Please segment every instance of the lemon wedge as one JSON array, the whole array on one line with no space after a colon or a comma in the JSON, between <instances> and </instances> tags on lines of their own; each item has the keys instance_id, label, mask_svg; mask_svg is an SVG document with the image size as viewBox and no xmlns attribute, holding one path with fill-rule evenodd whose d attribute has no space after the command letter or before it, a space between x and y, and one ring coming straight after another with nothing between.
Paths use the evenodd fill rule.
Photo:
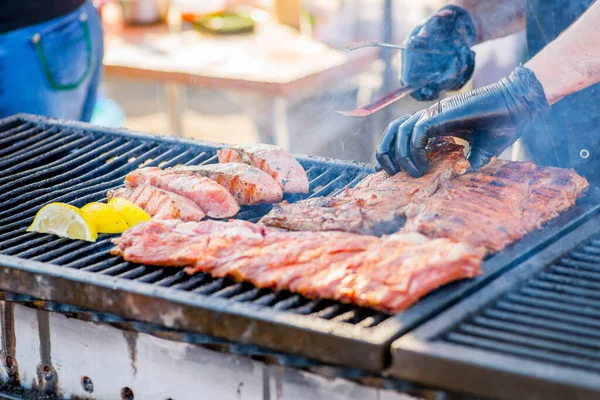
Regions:
<instances>
[{"instance_id":1,"label":"lemon wedge","mask_svg":"<svg viewBox=\"0 0 600 400\"><path fill-rule=\"evenodd\" d=\"M124 232L128 228L128 224L122 215L114 209L106 204L95 202L84 205L81 209L94 223L98 233L102 233L115 234Z\"/></svg>"},{"instance_id":2,"label":"lemon wedge","mask_svg":"<svg viewBox=\"0 0 600 400\"><path fill-rule=\"evenodd\" d=\"M67 238L95 242L97 238L97 231L94 222L84 213L76 207L63 203L50 203L40 209L36 215L32 224L27 230L29 232L48 233Z\"/></svg>"},{"instance_id":3,"label":"lemon wedge","mask_svg":"<svg viewBox=\"0 0 600 400\"><path fill-rule=\"evenodd\" d=\"M151 219L150 215L141 208L135 204L125 199L117 197L113 197L107 204L107 205L115 210L124 218L128 225L128 227L132 227L142 222L147 221Z\"/></svg>"}]
</instances>

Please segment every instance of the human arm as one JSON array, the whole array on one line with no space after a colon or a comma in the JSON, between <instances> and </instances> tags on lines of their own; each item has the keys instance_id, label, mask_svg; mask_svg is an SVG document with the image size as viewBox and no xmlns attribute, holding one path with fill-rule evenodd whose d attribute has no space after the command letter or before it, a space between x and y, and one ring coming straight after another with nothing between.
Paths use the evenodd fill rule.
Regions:
<instances>
[{"instance_id":1,"label":"human arm","mask_svg":"<svg viewBox=\"0 0 600 400\"><path fill-rule=\"evenodd\" d=\"M555 40L548 45L538 54L524 65L533 71L543 87L550 106L568 95L574 93L600 81L600 23L600 2L594 2L583 15Z\"/></svg>"},{"instance_id":2,"label":"human arm","mask_svg":"<svg viewBox=\"0 0 600 400\"><path fill-rule=\"evenodd\" d=\"M488 0L454 0L449 3L460 7L468 11L474 20L477 34L475 43L479 43L512 34L520 31L525 28L525 14L526 0L512 0L508 1Z\"/></svg>"},{"instance_id":3,"label":"human arm","mask_svg":"<svg viewBox=\"0 0 600 400\"><path fill-rule=\"evenodd\" d=\"M479 169L517 140L524 125L535 118L563 97L596 83L600 82L600 26L597 22L600 17L600 2L595 2L577 22L539 53L523 67L519 67L507 78L488 86L445 99L427 109L392 122L385 131L377 151L377 160L391 175L402 169L415 177L423 175L429 168L425 147L431 137L452 136L463 138L470 143L471 149L469 160L474 169Z\"/></svg>"}]
</instances>

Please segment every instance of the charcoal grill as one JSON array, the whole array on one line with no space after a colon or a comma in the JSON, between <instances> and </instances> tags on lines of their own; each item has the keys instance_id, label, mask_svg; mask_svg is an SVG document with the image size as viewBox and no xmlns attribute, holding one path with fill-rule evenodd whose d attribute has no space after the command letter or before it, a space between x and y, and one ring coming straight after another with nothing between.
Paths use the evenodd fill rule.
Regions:
<instances>
[{"instance_id":1,"label":"charcoal grill","mask_svg":"<svg viewBox=\"0 0 600 400\"><path fill-rule=\"evenodd\" d=\"M598 214L600 196L593 190L573 208L535 232L483 262L483 276L449 285L436 291L405 312L393 315L326 300L310 300L288 292L279 293L201 274L190 277L178 269L153 267L129 263L109 254L111 236L101 235L95 244L24 232L39 208L48 202L63 201L79 206L104 199L106 191L121 185L126 174L142 165L167 167L179 164L214 163L219 145L177 138L161 137L18 114L0 122L0 290L111 314L176 330L208 335L244 344L259 346L328 363L379 372L391 364L389 345L396 339L471 294L497 277ZM354 185L375 169L368 165L301 156L299 160L309 174L311 196L332 195ZM237 217L255 222L270 210L269 206L244 208ZM286 198L292 203L303 197L297 195Z\"/></svg>"}]
</instances>

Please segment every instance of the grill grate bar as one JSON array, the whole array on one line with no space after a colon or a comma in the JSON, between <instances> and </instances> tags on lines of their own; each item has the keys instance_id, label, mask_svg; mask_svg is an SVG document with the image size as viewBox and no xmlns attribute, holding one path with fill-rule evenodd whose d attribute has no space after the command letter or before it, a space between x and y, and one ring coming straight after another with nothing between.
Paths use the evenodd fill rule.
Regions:
<instances>
[{"instance_id":1,"label":"grill grate bar","mask_svg":"<svg viewBox=\"0 0 600 400\"><path fill-rule=\"evenodd\" d=\"M597 271L600 270L600 266L598 263L590 262L585 260L577 259L563 258L559 260L557 264L568 268L568 270L575 272L579 269L585 269L593 271Z\"/></svg>"},{"instance_id":2,"label":"grill grate bar","mask_svg":"<svg viewBox=\"0 0 600 400\"><path fill-rule=\"evenodd\" d=\"M563 312L555 310L549 310L518 304L511 303L506 301L500 301L495 305L498 309L511 312L528 315L540 318L546 318L550 320L561 322L567 322L574 325L587 326L600 329L600 321L593 318L582 316L577 316L567 312Z\"/></svg>"},{"instance_id":3,"label":"grill grate bar","mask_svg":"<svg viewBox=\"0 0 600 400\"><path fill-rule=\"evenodd\" d=\"M150 272L153 272L155 267L149 267L145 265L133 265L135 266L131 269L119 273L114 275L112 275L121 278L131 280L138 279Z\"/></svg>"},{"instance_id":4,"label":"grill grate bar","mask_svg":"<svg viewBox=\"0 0 600 400\"><path fill-rule=\"evenodd\" d=\"M82 170L89 170L80 176L79 171L69 171L54 177L45 181L45 185L52 185L55 193L49 193L45 196L49 198L51 194L57 195L80 189L87 185L91 185L104 182L109 179L124 175L129 168L127 164L115 168L114 164L104 162L102 166L98 168L98 164L102 163L101 159L93 159L82 165ZM37 189L40 184L36 182L5 193L3 196L12 198L14 202L25 202L48 191L44 189ZM115 163L126 160L139 151L143 151L149 146L143 145L139 146L115 158ZM14 209L10 209L0 213L0 218L10 215ZM157 150L146 150L146 154L154 154ZM79 184L73 185L73 180L79 181ZM98 174L107 174L102 177L97 177ZM71 183L71 188L68 183Z\"/></svg>"},{"instance_id":5,"label":"grill grate bar","mask_svg":"<svg viewBox=\"0 0 600 400\"><path fill-rule=\"evenodd\" d=\"M193 292L204 295L210 295L218 291L224 287L226 283L224 278L218 278L204 286L199 287L192 290Z\"/></svg>"},{"instance_id":6,"label":"grill grate bar","mask_svg":"<svg viewBox=\"0 0 600 400\"><path fill-rule=\"evenodd\" d=\"M570 254L570 257L574 259L587 262L598 265L600 262L600 250L592 247L585 247L581 252L575 251ZM599 253L595 253L591 250L593 250L597 251Z\"/></svg>"},{"instance_id":7,"label":"grill grate bar","mask_svg":"<svg viewBox=\"0 0 600 400\"><path fill-rule=\"evenodd\" d=\"M41 129L38 127L33 127L33 128L26 130L9 137L0 138L0 157L1 157L7 154L13 154L18 153L19 150L29 147L30 144L45 144L49 142L44 138L60 136L60 132L53 128L49 129Z\"/></svg>"},{"instance_id":8,"label":"grill grate bar","mask_svg":"<svg viewBox=\"0 0 600 400\"><path fill-rule=\"evenodd\" d=\"M109 258L108 260L102 259L95 263L89 263L81 268L79 268L83 271L96 272L100 272L108 269L117 265L118 264L122 263L122 260L118 258Z\"/></svg>"},{"instance_id":9,"label":"grill grate bar","mask_svg":"<svg viewBox=\"0 0 600 400\"><path fill-rule=\"evenodd\" d=\"M253 286L250 290L240 293L232 297L231 299L240 302L247 302L256 300L261 294L262 289L254 287Z\"/></svg>"},{"instance_id":10,"label":"grill grate bar","mask_svg":"<svg viewBox=\"0 0 600 400\"><path fill-rule=\"evenodd\" d=\"M566 284L556 284L547 282L537 279L532 279L528 284L529 287L541 289L558 293L563 293L568 296L576 296L586 298L593 298L600 299L600 293L596 291L589 290Z\"/></svg>"},{"instance_id":11,"label":"grill grate bar","mask_svg":"<svg viewBox=\"0 0 600 400\"><path fill-rule=\"evenodd\" d=\"M588 288L596 290L600 290L600 284L593 282L589 282L584 279L581 279L569 277L546 273L540 273L538 277L541 280L562 284L566 284L583 288Z\"/></svg>"},{"instance_id":12,"label":"grill grate bar","mask_svg":"<svg viewBox=\"0 0 600 400\"><path fill-rule=\"evenodd\" d=\"M347 188L351 188L353 187L359 182L366 177L366 174L359 174L347 184L337 190L336 190L330 195L335 196L337 196L344 192Z\"/></svg>"},{"instance_id":13,"label":"grill grate bar","mask_svg":"<svg viewBox=\"0 0 600 400\"><path fill-rule=\"evenodd\" d=\"M184 279L188 277L187 273L184 272L186 271L180 270L173 270L176 271L173 275L164 277L163 279L156 282L153 282L157 285L163 287L170 287L176 284L177 283L181 283Z\"/></svg>"},{"instance_id":14,"label":"grill grate bar","mask_svg":"<svg viewBox=\"0 0 600 400\"><path fill-rule=\"evenodd\" d=\"M223 288L211 294L214 297L231 298L231 297L241 293L247 290L249 288L241 283L235 283L232 285L224 286Z\"/></svg>"},{"instance_id":15,"label":"grill grate bar","mask_svg":"<svg viewBox=\"0 0 600 400\"><path fill-rule=\"evenodd\" d=\"M169 268L160 268L155 270L151 270L145 275L143 275L137 278L134 279L141 282L149 283L153 283L163 278L164 278L166 274L168 277L169 271L168 273ZM156 267L151 267L154 268L158 268ZM173 271L172 269L169 270Z\"/></svg>"},{"instance_id":16,"label":"grill grate bar","mask_svg":"<svg viewBox=\"0 0 600 400\"><path fill-rule=\"evenodd\" d=\"M519 303L519 304L530 305L537 307L571 313L574 315L584 315L600 319L600 310L594 310L570 305L555 301L531 298L515 293L511 293L507 295L507 299Z\"/></svg>"},{"instance_id":17,"label":"grill grate bar","mask_svg":"<svg viewBox=\"0 0 600 400\"><path fill-rule=\"evenodd\" d=\"M101 271L101 274L106 275L112 276L116 276L121 273L125 271L130 270L136 265L125 261L123 261L109 268L105 269Z\"/></svg>"},{"instance_id":18,"label":"grill grate bar","mask_svg":"<svg viewBox=\"0 0 600 400\"><path fill-rule=\"evenodd\" d=\"M583 358L596 361L600 361L600 356L600 352L588 348L584 349L572 345L562 344L557 342L544 339L540 337L532 337L533 335L526 335L506 332L493 329L489 329L473 325L466 323L462 323L459 328L461 332L474 336L486 339L495 340L508 343L513 343L528 347L547 351L553 353L573 354ZM596 364L600 368L600 362Z\"/></svg>"},{"instance_id":19,"label":"grill grate bar","mask_svg":"<svg viewBox=\"0 0 600 400\"><path fill-rule=\"evenodd\" d=\"M29 181L47 176L51 176L56 172L74 169L91 157L100 157L103 152L109 152L112 148L115 153L122 150L120 145L121 140L116 139L103 144L96 142L92 142L70 153L64 157L53 162L40 166L36 168L35 165L39 165L39 161L35 159L30 160L27 162L5 170L7 176L0 179L0 189L4 191L17 184L22 184ZM16 171L22 171L24 167L28 167L25 171L21 172ZM133 146L129 143L124 144L128 146ZM119 147L117 150L113 148Z\"/></svg>"},{"instance_id":20,"label":"grill grate bar","mask_svg":"<svg viewBox=\"0 0 600 400\"><path fill-rule=\"evenodd\" d=\"M519 356L557 363L561 365L570 365L587 369L600 369L600 363L569 357L567 358L562 355L543 350L533 349L527 347L490 340L458 333L449 333L447 339L449 341L468 346L486 349L506 354L513 354Z\"/></svg>"},{"instance_id":21,"label":"grill grate bar","mask_svg":"<svg viewBox=\"0 0 600 400\"><path fill-rule=\"evenodd\" d=\"M121 185L124 178L122 168L120 168L109 175L106 179L114 178L100 183L90 181L87 185L84 183L69 188L64 185L66 187L58 192L62 193L66 193L59 197L53 197L57 194L50 193L39 197L17 206L12 209L25 210L18 214L13 215L3 219L0 223L8 224L0 228L0 231L14 230L27 222L27 218L31 218L35 213L39 205L48 200L65 202L70 203L74 202L82 205L89 201L96 200L103 198L107 190ZM167 151L156 158L161 159L167 157L171 151ZM8 223L19 218L16 222Z\"/></svg>"},{"instance_id":22,"label":"grill grate bar","mask_svg":"<svg viewBox=\"0 0 600 400\"><path fill-rule=\"evenodd\" d=\"M39 146L39 145L32 149L24 149L21 151L13 153L11 156L3 158L0 162L0 168L4 168L34 159L41 161L60 154L65 151L73 148L81 144L88 142L91 139L85 138L77 138L76 133L65 137L61 137L54 142L48 143L43 146ZM64 145L58 147L56 146L64 143Z\"/></svg>"},{"instance_id":23,"label":"grill grate bar","mask_svg":"<svg viewBox=\"0 0 600 400\"><path fill-rule=\"evenodd\" d=\"M342 174L329 181L323 186L321 187L312 194L314 195L308 196L311 198L323 196L325 196L330 192L340 186L340 182L348 179L347 175L346 174ZM341 184L344 185L345 187L345 184Z\"/></svg>"},{"instance_id":24,"label":"grill grate bar","mask_svg":"<svg viewBox=\"0 0 600 400\"><path fill-rule=\"evenodd\" d=\"M507 331L507 332L540 338L576 346L586 347L591 349L600 350L600 342L595 339L591 339L553 331L554 330L545 329L534 327L528 324L524 325L495 320L479 316L478 316L473 319L474 326L500 331Z\"/></svg>"},{"instance_id":25,"label":"grill grate bar","mask_svg":"<svg viewBox=\"0 0 600 400\"><path fill-rule=\"evenodd\" d=\"M10 137L13 138L18 135L18 134L24 130L30 130L31 128L35 128L39 129L39 127L29 122L26 122L19 125L17 125L4 131L0 131L0 138ZM0 126L0 129L7 129L3 126Z\"/></svg>"},{"instance_id":26,"label":"grill grate bar","mask_svg":"<svg viewBox=\"0 0 600 400\"><path fill-rule=\"evenodd\" d=\"M48 251L47 246L35 248L30 249L17 254L16 255L23 258L30 258L37 261L47 261L60 256L71 251L75 249L80 248L85 245L78 241L70 241L70 242L54 250Z\"/></svg>"},{"instance_id":27,"label":"grill grate bar","mask_svg":"<svg viewBox=\"0 0 600 400\"><path fill-rule=\"evenodd\" d=\"M18 233L18 236L4 242L2 246L7 248L2 250L2 254L13 255L19 252L24 251L38 245L43 246L48 245L51 241L50 247L59 247L64 243L71 241L64 238L60 238L50 235L39 235L36 233L24 232L26 233Z\"/></svg>"},{"instance_id":28,"label":"grill grate bar","mask_svg":"<svg viewBox=\"0 0 600 400\"><path fill-rule=\"evenodd\" d=\"M504 311L497 309L491 308L486 310L481 314L485 317L488 317L492 319L511 322L518 324L528 325L534 327L556 331L575 334L600 339L600 333L596 330L581 326L577 326L566 323L542 318L534 317L530 315L522 315Z\"/></svg>"},{"instance_id":29,"label":"grill grate bar","mask_svg":"<svg viewBox=\"0 0 600 400\"><path fill-rule=\"evenodd\" d=\"M591 299L574 296L565 296L564 294L558 293L554 291L549 291L532 288L528 287L525 287L520 290L520 293L532 298L536 298L571 304L576 306L581 305L587 307L595 307L600 309L600 301Z\"/></svg>"},{"instance_id":30,"label":"grill grate bar","mask_svg":"<svg viewBox=\"0 0 600 400\"><path fill-rule=\"evenodd\" d=\"M205 152L202 152L185 163L185 165L200 165L205 163L209 158L213 156L213 155L208 152L204 151Z\"/></svg>"},{"instance_id":31,"label":"grill grate bar","mask_svg":"<svg viewBox=\"0 0 600 400\"><path fill-rule=\"evenodd\" d=\"M302 302L303 298L299 295L289 293L290 297L287 298L282 300L283 301L278 302L273 305L273 309L280 310L280 311L292 309L298 307Z\"/></svg>"},{"instance_id":32,"label":"grill grate bar","mask_svg":"<svg viewBox=\"0 0 600 400\"><path fill-rule=\"evenodd\" d=\"M71 268L81 268L87 264L89 260L101 257L105 257L105 254L100 251L105 249L110 242L110 238L103 239L100 239L93 243L88 244L79 242L75 242L79 244L80 249L76 251L73 251L59 257L51 259L50 263L57 265L62 265Z\"/></svg>"},{"instance_id":33,"label":"grill grate bar","mask_svg":"<svg viewBox=\"0 0 600 400\"><path fill-rule=\"evenodd\" d=\"M177 284L172 287L175 289L187 291L190 291L198 287L208 281L212 280L211 276L207 274L200 273L192 276L186 281Z\"/></svg>"}]
</instances>

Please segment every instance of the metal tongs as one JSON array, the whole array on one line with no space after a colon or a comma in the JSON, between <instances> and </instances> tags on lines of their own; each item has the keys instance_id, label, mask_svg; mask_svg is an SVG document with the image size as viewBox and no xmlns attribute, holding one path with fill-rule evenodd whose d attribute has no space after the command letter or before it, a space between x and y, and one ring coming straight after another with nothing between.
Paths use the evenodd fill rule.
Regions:
<instances>
[{"instance_id":1,"label":"metal tongs","mask_svg":"<svg viewBox=\"0 0 600 400\"><path fill-rule=\"evenodd\" d=\"M368 105L349 111L335 111L341 114L347 116L360 118L369 116L375 113L412 93L434 82L437 76L434 76L431 80L426 82L422 85L417 87L409 85L403 85L377 99ZM374 42L360 42L338 49L342 51L351 51L366 47L375 47L388 48L433 54L453 54L450 52L442 52L408 47L408 46Z\"/></svg>"}]
</instances>

